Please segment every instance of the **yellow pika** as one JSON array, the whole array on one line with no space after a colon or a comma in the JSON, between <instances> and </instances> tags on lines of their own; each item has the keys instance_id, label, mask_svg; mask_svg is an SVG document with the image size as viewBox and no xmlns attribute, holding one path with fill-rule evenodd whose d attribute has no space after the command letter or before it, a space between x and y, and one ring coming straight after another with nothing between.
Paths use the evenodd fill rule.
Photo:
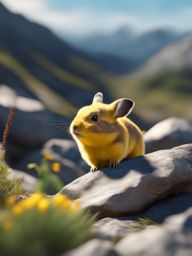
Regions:
<instances>
[{"instance_id":1,"label":"yellow pika","mask_svg":"<svg viewBox=\"0 0 192 256\"><path fill-rule=\"evenodd\" d=\"M80 152L82 157L87 163L91 167L91 171L95 171L100 168L107 167L115 167L124 159L139 156L144 154L145 148L143 134L139 127L129 119L126 116L130 114L135 104L132 100L125 98L120 99L108 104L103 104L103 94L99 92L94 97L91 105L81 108L72 122L70 126L70 132L77 143Z\"/></svg>"}]
</instances>

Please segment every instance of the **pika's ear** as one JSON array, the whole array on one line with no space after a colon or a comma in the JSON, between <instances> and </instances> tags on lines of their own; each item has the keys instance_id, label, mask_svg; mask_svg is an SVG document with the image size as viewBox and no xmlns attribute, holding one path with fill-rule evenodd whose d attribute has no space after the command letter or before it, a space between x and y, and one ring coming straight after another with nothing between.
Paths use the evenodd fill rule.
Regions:
<instances>
[{"instance_id":1,"label":"pika's ear","mask_svg":"<svg viewBox=\"0 0 192 256\"><path fill-rule=\"evenodd\" d=\"M102 103L103 101L103 94L101 92L97 92L99 93L96 93L93 99L93 102L91 103L100 102Z\"/></svg>"},{"instance_id":2,"label":"pika's ear","mask_svg":"<svg viewBox=\"0 0 192 256\"><path fill-rule=\"evenodd\" d=\"M114 117L117 118L121 117L126 116L131 113L132 110L135 104L135 102L131 100L126 98L121 98L123 99L116 100L115 102L111 103L113 107L114 113Z\"/></svg>"}]
</instances>

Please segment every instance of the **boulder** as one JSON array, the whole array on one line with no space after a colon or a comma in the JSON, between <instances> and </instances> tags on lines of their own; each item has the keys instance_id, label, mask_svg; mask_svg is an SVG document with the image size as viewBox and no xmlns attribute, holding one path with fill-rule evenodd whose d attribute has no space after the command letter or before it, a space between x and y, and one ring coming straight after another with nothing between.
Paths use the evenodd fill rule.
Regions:
<instances>
[{"instance_id":1,"label":"boulder","mask_svg":"<svg viewBox=\"0 0 192 256\"><path fill-rule=\"evenodd\" d=\"M16 168L21 169L27 172L29 172L28 168L27 167L28 164L33 162L38 163L42 160L44 151L45 152L49 152L52 158L51 162L59 162L61 165L61 170L57 175L61 178L65 185L72 181L85 174L86 172L86 167L88 170L88 166L82 160L76 145L74 141L70 140L55 139L51 139L43 146L42 150L35 151L25 156L21 161L17 163ZM30 174L31 174L35 175L36 173L35 172L30 170Z\"/></svg>"},{"instance_id":2,"label":"boulder","mask_svg":"<svg viewBox=\"0 0 192 256\"><path fill-rule=\"evenodd\" d=\"M56 124L59 126L59 122L70 122L66 118L62 117L52 114L45 110L44 106L37 100L24 97L16 95L15 91L5 85L1 85L0 88L0 134L3 134L9 111L9 108L12 107L15 109L14 119L12 125L9 136L8 153L9 159L14 160L20 159L22 157L28 152L39 148L48 140L55 137L58 137L56 129L51 125ZM61 131L60 136L65 137L65 131L63 127L63 134Z\"/></svg>"},{"instance_id":3,"label":"boulder","mask_svg":"<svg viewBox=\"0 0 192 256\"><path fill-rule=\"evenodd\" d=\"M147 208L161 200L173 195L189 190L192 183L192 144L184 145L168 150L158 151L147 155L134 158L124 161L116 168L107 168L91 173L86 174L64 187L64 188L59 192L66 195L72 199L80 198L81 203L84 208L89 210L93 213L97 213L99 217L110 217L126 215L131 215L143 212Z\"/></svg>"},{"instance_id":4,"label":"boulder","mask_svg":"<svg viewBox=\"0 0 192 256\"><path fill-rule=\"evenodd\" d=\"M93 239L89 241L75 249L68 252L63 255L64 256L77 256L75 255L84 256L118 256L118 255L114 248L112 243L108 241L104 241L99 239Z\"/></svg>"},{"instance_id":5,"label":"boulder","mask_svg":"<svg viewBox=\"0 0 192 256\"><path fill-rule=\"evenodd\" d=\"M191 256L192 248L192 207L186 211L178 215L173 216L167 219L164 225L150 226L145 229L141 231L132 233L127 236L118 243L116 247L117 252L122 256L141 256L139 255L146 256L160 256L164 255L169 256Z\"/></svg>"},{"instance_id":6,"label":"boulder","mask_svg":"<svg viewBox=\"0 0 192 256\"><path fill-rule=\"evenodd\" d=\"M10 168L9 171L9 178L22 179L22 185L23 189L27 191L28 192L35 192L36 187L37 179L32 176L25 173L21 171L15 170L14 170Z\"/></svg>"},{"instance_id":7,"label":"boulder","mask_svg":"<svg viewBox=\"0 0 192 256\"><path fill-rule=\"evenodd\" d=\"M71 140L63 139L51 139L53 140L49 140L44 146L42 151L49 151L53 156L57 156L61 158L71 160L75 164L77 165L77 169L81 169L81 175L88 171L90 169L87 164L83 161L81 157L75 141ZM83 170L85 171L82 171Z\"/></svg>"},{"instance_id":8,"label":"boulder","mask_svg":"<svg viewBox=\"0 0 192 256\"><path fill-rule=\"evenodd\" d=\"M181 118L170 118L156 124L144 134L144 136L146 147L146 152L148 153L163 149L170 149L170 148L189 143L192 143L192 124L191 122Z\"/></svg>"}]
</instances>

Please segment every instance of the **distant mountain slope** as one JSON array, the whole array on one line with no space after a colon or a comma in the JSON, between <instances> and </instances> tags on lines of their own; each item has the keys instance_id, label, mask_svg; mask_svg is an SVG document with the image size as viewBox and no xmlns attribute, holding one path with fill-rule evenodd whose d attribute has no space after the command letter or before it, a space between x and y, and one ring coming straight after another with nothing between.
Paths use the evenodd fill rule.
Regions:
<instances>
[{"instance_id":1,"label":"distant mountain slope","mask_svg":"<svg viewBox=\"0 0 192 256\"><path fill-rule=\"evenodd\" d=\"M146 63L140 70L141 73L148 74L154 74L159 72L168 71L180 71L185 70L192 69L192 34L191 36L187 36L176 42L169 45L157 54Z\"/></svg>"},{"instance_id":2,"label":"distant mountain slope","mask_svg":"<svg viewBox=\"0 0 192 256\"><path fill-rule=\"evenodd\" d=\"M93 54L106 55L106 54L129 60L130 62L137 63L137 66L145 62L151 56L159 51L168 44L177 40L182 36L170 30L164 29L158 29L147 32L137 36L134 35L130 28L123 27L113 33L106 35L105 34L101 35L96 35L90 36L81 40L74 41L74 45L85 51Z\"/></svg>"},{"instance_id":3,"label":"distant mountain slope","mask_svg":"<svg viewBox=\"0 0 192 256\"><path fill-rule=\"evenodd\" d=\"M129 27L124 26L111 33L100 33L96 33L92 35L78 39L74 40L74 44L78 47L88 52L92 53L96 53L111 54L115 52L113 51L123 43L128 42L133 38L132 31Z\"/></svg>"},{"instance_id":4,"label":"distant mountain slope","mask_svg":"<svg viewBox=\"0 0 192 256\"><path fill-rule=\"evenodd\" d=\"M108 96L108 92L105 88L102 78L100 69L101 67L96 63L90 57L66 43L57 37L48 29L35 23L29 21L21 15L17 15L10 12L0 3L0 83L5 83L15 89L19 94L32 97L37 97L51 110L64 115L69 116L73 115L76 109L79 105L83 105L89 103L92 96L96 91L101 90Z\"/></svg>"},{"instance_id":5,"label":"distant mountain slope","mask_svg":"<svg viewBox=\"0 0 192 256\"><path fill-rule=\"evenodd\" d=\"M125 96L133 97L136 101L137 113L148 120L151 119L157 120L162 119L171 115L175 115L187 118L192 120L191 110L192 108L192 36L187 36L175 43L169 45L156 55L154 56L136 72L131 75L122 77L114 81L114 85L113 87L115 92Z\"/></svg>"}]
</instances>

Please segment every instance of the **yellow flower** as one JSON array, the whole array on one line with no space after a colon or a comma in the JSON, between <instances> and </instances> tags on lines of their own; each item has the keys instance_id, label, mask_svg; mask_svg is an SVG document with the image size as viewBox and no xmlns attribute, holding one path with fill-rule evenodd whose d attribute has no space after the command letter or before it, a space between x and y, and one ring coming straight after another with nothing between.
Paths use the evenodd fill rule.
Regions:
<instances>
[{"instance_id":1,"label":"yellow flower","mask_svg":"<svg viewBox=\"0 0 192 256\"><path fill-rule=\"evenodd\" d=\"M56 206L60 207L66 211L70 212L72 204L72 201L66 197L67 196L61 194L57 194L57 195L53 197L54 202Z\"/></svg>"},{"instance_id":2,"label":"yellow flower","mask_svg":"<svg viewBox=\"0 0 192 256\"><path fill-rule=\"evenodd\" d=\"M34 206L37 202L33 200L32 201L29 197L28 199L26 199L20 202L19 204L21 208L26 209L30 209L34 207Z\"/></svg>"},{"instance_id":3,"label":"yellow flower","mask_svg":"<svg viewBox=\"0 0 192 256\"><path fill-rule=\"evenodd\" d=\"M50 204L49 200L45 198L42 199L38 202L37 207L38 208L40 212L45 212L48 208Z\"/></svg>"},{"instance_id":4,"label":"yellow flower","mask_svg":"<svg viewBox=\"0 0 192 256\"><path fill-rule=\"evenodd\" d=\"M37 193L32 194L31 197L30 197L26 200L30 200L35 204L40 201L43 197L43 194L37 192Z\"/></svg>"},{"instance_id":5,"label":"yellow flower","mask_svg":"<svg viewBox=\"0 0 192 256\"><path fill-rule=\"evenodd\" d=\"M51 161L53 158L50 152L48 151L44 151L43 154L44 158L49 161Z\"/></svg>"},{"instance_id":6,"label":"yellow flower","mask_svg":"<svg viewBox=\"0 0 192 256\"><path fill-rule=\"evenodd\" d=\"M23 211L23 207L22 209L21 205L17 204L13 206L11 210L14 215L20 215Z\"/></svg>"},{"instance_id":7,"label":"yellow flower","mask_svg":"<svg viewBox=\"0 0 192 256\"><path fill-rule=\"evenodd\" d=\"M63 204L62 203L64 199L63 195L61 194L56 194L53 198L53 203L54 201L55 205L59 206Z\"/></svg>"},{"instance_id":8,"label":"yellow flower","mask_svg":"<svg viewBox=\"0 0 192 256\"><path fill-rule=\"evenodd\" d=\"M29 197L28 198L23 200L18 203L17 202L17 206L18 206L23 210L30 209L37 205L39 201L43 198L43 194L39 193L35 193L33 194Z\"/></svg>"},{"instance_id":9,"label":"yellow flower","mask_svg":"<svg viewBox=\"0 0 192 256\"><path fill-rule=\"evenodd\" d=\"M8 219L4 220L4 222L2 224L2 226L5 231L9 231L10 230L12 226L12 222L9 220Z\"/></svg>"},{"instance_id":10,"label":"yellow flower","mask_svg":"<svg viewBox=\"0 0 192 256\"><path fill-rule=\"evenodd\" d=\"M12 206L15 202L15 196L8 196L6 200L7 207L8 206Z\"/></svg>"},{"instance_id":11,"label":"yellow flower","mask_svg":"<svg viewBox=\"0 0 192 256\"><path fill-rule=\"evenodd\" d=\"M56 173L60 172L61 168L61 164L58 162L56 162L52 164L52 170Z\"/></svg>"}]
</instances>

